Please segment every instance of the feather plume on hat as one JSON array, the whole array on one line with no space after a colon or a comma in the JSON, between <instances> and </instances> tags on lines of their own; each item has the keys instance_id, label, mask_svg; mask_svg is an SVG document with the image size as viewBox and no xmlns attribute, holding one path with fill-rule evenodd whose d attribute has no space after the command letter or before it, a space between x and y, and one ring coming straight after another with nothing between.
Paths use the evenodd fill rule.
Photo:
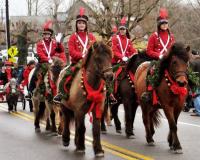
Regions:
<instances>
[{"instance_id":1,"label":"feather plume on hat","mask_svg":"<svg viewBox=\"0 0 200 160\"><path fill-rule=\"evenodd\" d=\"M168 13L167 9L163 8L161 8L159 12L159 15L157 19L158 27L162 24L167 23L168 23Z\"/></svg>"},{"instance_id":2,"label":"feather plume on hat","mask_svg":"<svg viewBox=\"0 0 200 160\"><path fill-rule=\"evenodd\" d=\"M125 28L126 29L127 28L126 25L127 20L126 22L126 17L123 17L120 22L119 30L121 28Z\"/></svg>"},{"instance_id":3,"label":"feather plume on hat","mask_svg":"<svg viewBox=\"0 0 200 160\"><path fill-rule=\"evenodd\" d=\"M53 22L50 20L48 20L48 21L44 23L43 28L44 32L43 30L43 34L48 33L53 34L53 28L52 30L53 25Z\"/></svg>"}]
</instances>

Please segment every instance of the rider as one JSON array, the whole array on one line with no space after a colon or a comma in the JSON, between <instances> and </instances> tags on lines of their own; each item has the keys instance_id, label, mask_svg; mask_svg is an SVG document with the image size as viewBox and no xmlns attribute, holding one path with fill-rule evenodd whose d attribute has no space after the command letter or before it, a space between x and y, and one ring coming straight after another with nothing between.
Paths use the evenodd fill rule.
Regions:
<instances>
[{"instance_id":1,"label":"rider","mask_svg":"<svg viewBox=\"0 0 200 160\"><path fill-rule=\"evenodd\" d=\"M45 23L43 27L43 32L42 37L44 38L38 41L36 46L38 59L38 63L30 83L29 86L29 91L31 94L35 87L36 75L41 66L44 65L51 64L54 57L58 57L59 58L65 63L66 61L66 57L65 53L64 48L61 42L62 35L60 32L55 38L55 39L52 38L53 34L52 23L52 21L49 21ZM42 76L44 76L43 74Z\"/></svg>"},{"instance_id":2,"label":"rider","mask_svg":"<svg viewBox=\"0 0 200 160\"><path fill-rule=\"evenodd\" d=\"M120 62L127 62L129 58L133 55L137 53L137 51L133 46L130 39L130 35L127 27L126 26L126 17L123 17L120 23L119 30L118 34L114 35L112 38L112 49L114 56L112 62L112 64L116 64Z\"/></svg>"},{"instance_id":3,"label":"rider","mask_svg":"<svg viewBox=\"0 0 200 160\"><path fill-rule=\"evenodd\" d=\"M93 34L88 32L88 17L83 13L85 13L85 9L84 8L80 8L79 15L77 15L76 20L76 32L71 35L68 42L69 53L71 58L71 65L65 68L65 72L67 72L61 77L59 82L58 83L58 93L54 98L54 102L59 103L60 103L61 99L63 98L64 92L61 88L64 88L63 83L59 83L66 79L66 76L69 71L71 71L71 67L76 65L77 64L84 58L88 51L88 49L96 40Z\"/></svg>"},{"instance_id":4,"label":"rider","mask_svg":"<svg viewBox=\"0 0 200 160\"><path fill-rule=\"evenodd\" d=\"M149 38L147 48L147 55L153 59L159 60L157 59L161 58L160 59L166 54L168 50L172 45L174 42L174 35L170 32L168 24L168 14L166 9L162 8L163 9L160 9L159 17L157 19L157 31L152 34Z\"/></svg>"},{"instance_id":5,"label":"rider","mask_svg":"<svg viewBox=\"0 0 200 160\"><path fill-rule=\"evenodd\" d=\"M165 8L161 8L159 13L159 17L157 17L157 31L152 34L149 38L147 47L147 51L146 53L150 58L155 60L162 59L166 54L168 50L173 44L175 42L174 37L174 35L170 32L168 24L168 13L166 9ZM141 98L146 102L151 102L151 92L147 91L143 93Z\"/></svg>"},{"instance_id":6,"label":"rider","mask_svg":"<svg viewBox=\"0 0 200 160\"><path fill-rule=\"evenodd\" d=\"M137 51L133 46L130 39L130 35L128 29L126 25L126 17L123 17L121 20L120 25L118 29L119 30L117 34L113 35L112 40L112 49L114 56L112 60L112 64L113 66L122 62L125 63L127 62L132 55L137 54ZM111 93L110 99L111 97L111 103L115 103L117 101ZM115 78L116 79L117 79L116 75Z\"/></svg>"}]
</instances>

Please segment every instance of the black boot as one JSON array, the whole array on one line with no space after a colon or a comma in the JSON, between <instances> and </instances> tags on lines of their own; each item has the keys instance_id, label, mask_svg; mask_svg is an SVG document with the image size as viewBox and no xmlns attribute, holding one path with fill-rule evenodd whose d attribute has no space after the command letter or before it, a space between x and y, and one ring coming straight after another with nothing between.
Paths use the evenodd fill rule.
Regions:
<instances>
[{"instance_id":1,"label":"black boot","mask_svg":"<svg viewBox=\"0 0 200 160\"><path fill-rule=\"evenodd\" d=\"M53 102L56 103L60 104L62 99L62 95L63 94L59 93L53 98Z\"/></svg>"},{"instance_id":2,"label":"black boot","mask_svg":"<svg viewBox=\"0 0 200 160\"><path fill-rule=\"evenodd\" d=\"M112 93L111 93L109 97L110 103L112 105L116 104L117 102L117 100Z\"/></svg>"}]
</instances>

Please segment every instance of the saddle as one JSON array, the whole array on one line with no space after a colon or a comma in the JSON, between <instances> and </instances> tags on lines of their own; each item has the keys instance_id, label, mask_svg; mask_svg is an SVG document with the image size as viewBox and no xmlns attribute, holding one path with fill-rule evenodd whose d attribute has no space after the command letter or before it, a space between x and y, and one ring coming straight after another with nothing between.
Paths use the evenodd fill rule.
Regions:
<instances>
[{"instance_id":1,"label":"saddle","mask_svg":"<svg viewBox=\"0 0 200 160\"><path fill-rule=\"evenodd\" d=\"M81 65L81 62L74 65L75 64L73 64L68 67L65 72L66 72L64 76L60 82L59 87L59 89L62 94L62 98L66 100L69 98L69 93L72 82L78 71L79 71L81 67L80 63Z\"/></svg>"}]
</instances>

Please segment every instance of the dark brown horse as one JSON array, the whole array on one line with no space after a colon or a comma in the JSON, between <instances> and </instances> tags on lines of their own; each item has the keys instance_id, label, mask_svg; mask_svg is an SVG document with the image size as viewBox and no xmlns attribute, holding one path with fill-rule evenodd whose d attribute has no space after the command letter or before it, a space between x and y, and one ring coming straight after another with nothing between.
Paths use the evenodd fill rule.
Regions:
<instances>
[{"instance_id":1,"label":"dark brown horse","mask_svg":"<svg viewBox=\"0 0 200 160\"><path fill-rule=\"evenodd\" d=\"M134 120L135 118L135 114L138 106L137 97L135 93L134 83L134 75L137 68L141 63L147 61L151 61L152 59L146 56L146 53L147 52L143 51L131 57L127 64L121 64L122 68L123 68L119 78L117 78L118 83L116 84L118 85L117 89L114 94L115 98L117 99L117 103L111 106L111 111L112 117L114 121L116 130L117 133L121 133L121 123L118 116L118 111L120 104L123 104L124 108L125 116L125 129L126 137L129 138L134 138L133 127ZM104 118L102 118L101 127L102 133L105 133L106 129L105 123L104 122ZM109 105L107 102L106 107Z\"/></svg>"},{"instance_id":2,"label":"dark brown horse","mask_svg":"<svg viewBox=\"0 0 200 160\"><path fill-rule=\"evenodd\" d=\"M187 96L188 79L187 75L189 56L189 50L184 48L184 45L179 43L175 43L171 48L168 54L165 58L161 60L158 66L158 75L159 83L154 88L153 93L153 99L158 99L158 104L153 105L152 103L147 103L140 97L147 89L147 85L146 81L150 66L149 62L142 63L138 68L135 75L135 90L139 101L141 106L142 112L143 122L145 127L147 144L151 145L155 144L154 143L153 136L155 132L154 127L159 125L159 110L160 106L164 111L164 112L169 124L170 132L169 130L168 140L170 148L174 150L177 153L182 153L182 148L179 141L177 133L177 123L180 113L183 108L185 100Z\"/></svg>"},{"instance_id":3,"label":"dark brown horse","mask_svg":"<svg viewBox=\"0 0 200 160\"><path fill-rule=\"evenodd\" d=\"M75 122L75 143L77 152L85 152L85 132L86 128L85 127L85 114L92 112L93 122L93 130L92 128L93 134L93 144L94 152L97 157L103 156L104 152L101 145L100 136L100 122L101 114L104 110L105 90L105 81L112 81L113 77L113 74L111 65L112 53L109 47L107 47L104 43L100 42L95 42L90 48L81 68L77 73L73 80L69 93L69 98L66 100L62 99L62 104L63 104L62 108L64 119L64 129L62 139L63 137L63 145L68 147L70 140L70 122L74 116Z\"/></svg>"}]
</instances>

